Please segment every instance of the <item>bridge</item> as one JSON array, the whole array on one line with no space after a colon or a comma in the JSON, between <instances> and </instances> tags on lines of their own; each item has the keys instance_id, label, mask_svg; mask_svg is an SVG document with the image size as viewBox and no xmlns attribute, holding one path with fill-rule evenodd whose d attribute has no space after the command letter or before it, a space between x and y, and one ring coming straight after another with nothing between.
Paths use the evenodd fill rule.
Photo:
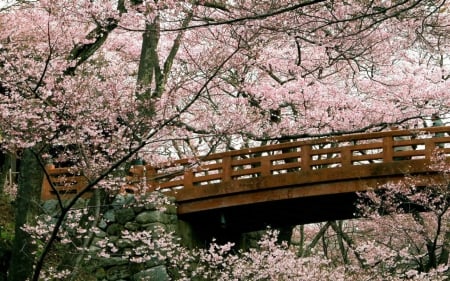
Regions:
<instances>
[{"instance_id":1,"label":"bridge","mask_svg":"<svg viewBox=\"0 0 450 281\"><path fill-rule=\"evenodd\" d=\"M134 192L158 190L176 198L179 218L216 234L225 230L242 232L260 229L267 225L278 227L330 220L354 218L356 193L370 189L375 189L388 182L398 182L404 179L405 174L416 176L424 187L434 180L443 181L442 177L429 167L433 154L437 151L450 157L450 127L431 127L412 130L396 130L301 140L277 144L213 154L196 159L185 159L173 161L156 167L148 165L135 165L131 167L127 182L122 188L122 192ZM87 184L87 180L81 176L71 175L66 168L49 167L47 169L52 185L44 178L42 193L42 200L56 198L57 192L64 196L70 196L82 190Z\"/></svg>"}]
</instances>

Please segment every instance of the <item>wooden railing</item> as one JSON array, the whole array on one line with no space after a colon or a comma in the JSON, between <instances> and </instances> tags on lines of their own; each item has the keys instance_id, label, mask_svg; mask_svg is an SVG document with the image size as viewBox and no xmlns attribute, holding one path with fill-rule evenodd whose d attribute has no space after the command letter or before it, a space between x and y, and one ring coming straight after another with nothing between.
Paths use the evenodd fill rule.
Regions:
<instances>
[{"instance_id":1,"label":"wooden railing","mask_svg":"<svg viewBox=\"0 0 450 281\"><path fill-rule=\"evenodd\" d=\"M199 186L286 173L316 170L326 168L350 167L356 165L363 165L413 159L430 159L433 152L437 148L441 148L441 153L450 154L450 137L445 133L450 131L450 127L434 127L418 130L401 130L341 136L298 141L214 154L202 158L198 165L193 164L186 160L176 161L158 168L149 166L143 167L136 167L132 170L135 179L145 177L148 185L153 189L172 189L183 188L187 189ZM164 178L163 175L168 175L165 181L156 181L155 178Z\"/></svg>"},{"instance_id":2,"label":"wooden railing","mask_svg":"<svg viewBox=\"0 0 450 281\"><path fill-rule=\"evenodd\" d=\"M320 169L346 168L377 163L386 163L396 161L422 159L429 160L436 149L448 156L450 155L450 138L448 134L450 127L433 127L415 130L397 130L312 139L264 146L247 149L231 151L208 155L196 161L186 159L178 160L156 167L148 165L137 165L131 167L130 174L127 178L127 183L121 190L125 192L137 192L143 188L147 191L157 190L168 191L175 191L181 188L186 193L199 187L260 177L266 177L288 173L298 173L304 171L316 171L320 173ZM58 172L64 170L48 169L53 179L58 179ZM48 199L50 192L43 191L43 199ZM44 182L44 189L48 189L49 184ZM67 186L64 182L63 187L67 190Z\"/></svg>"},{"instance_id":3,"label":"wooden railing","mask_svg":"<svg viewBox=\"0 0 450 281\"><path fill-rule=\"evenodd\" d=\"M62 199L68 199L82 190L88 185L88 179L85 177L74 171L72 171L68 168L57 168L53 165L46 165L46 175L44 177L41 194L41 199L44 200L54 199L57 198L57 192ZM86 196L90 196L90 194L86 194Z\"/></svg>"}]
</instances>

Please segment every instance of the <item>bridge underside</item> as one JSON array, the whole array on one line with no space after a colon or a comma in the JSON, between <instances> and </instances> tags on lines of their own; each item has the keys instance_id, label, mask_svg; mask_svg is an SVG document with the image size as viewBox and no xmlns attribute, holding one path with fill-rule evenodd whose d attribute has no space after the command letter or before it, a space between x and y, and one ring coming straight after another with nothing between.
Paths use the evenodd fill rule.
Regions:
<instances>
[{"instance_id":1,"label":"bridge underside","mask_svg":"<svg viewBox=\"0 0 450 281\"><path fill-rule=\"evenodd\" d=\"M280 228L297 225L332 220L338 220L354 218L356 210L355 203L358 196L354 193L346 193L290 199L230 207L216 210L212 210L182 215L178 218L187 222L196 230L198 238L204 241L210 241L213 237L220 241L229 241L230 238L234 237L238 238L240 234L264 229L269 226L273 228Z\"/></svg>"},{"instance_id":2,"label":"bridge underside","mask_svg":"<svg viewBox=\"0 0 450 281\"><path fill-rule=\"evenodd\" d=\"M398 182L404 180L405 174L414 175L419 185L427 186L436 180L442 181L440 176L426 168L425 162L419 161L402 161L402 163L392 163L374 164L369 167L354 167L350 169L327 169L328 171L275 176L263 179L248 180L234 186L218 186L204 187L205 190L214 188L217 193L224 189L236 191L225 196L206 197L202 200L189 201L191 200L179 201L179 218L190 225L198 240L205 242L210 241L213 237L220 241L230 241L231 237L235 242L242 233L265 229L267 227L278 228L332 220L339 220L355 218L357 211L355 205L358 199L357 192L379 187L383 184L390 182ZM245 190L249 190L248 186L258 186L251 192L239 192L245 184ZM195 211L189 212L185 210L194 210L196 206L201 206ZM266 183L265 188L261 188L261 183ZM215 193L208 190L209 194Z\"/></svg>"}]
</instances>

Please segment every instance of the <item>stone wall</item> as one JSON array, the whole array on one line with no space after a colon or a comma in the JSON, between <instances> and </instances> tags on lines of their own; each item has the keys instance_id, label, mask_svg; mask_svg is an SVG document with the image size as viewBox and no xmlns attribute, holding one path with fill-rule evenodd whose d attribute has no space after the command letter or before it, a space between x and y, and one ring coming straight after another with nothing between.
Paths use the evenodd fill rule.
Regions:
<instances>
[{"instance_id":1,"label":"stone wall","mask_svg":"<svg viewBox=\"0 0 450 281\"><path fill-rule=\"evenodd\" d=\"M72 209L77 210L83 210L85 214L76 214L69 216L66 220L66 232L72 237L78 237L75 241L79 246L83 244L86 248L81 267L75 267L77 255L66 257L64 262L65 268L76 272L77 280L92 281L96 280L107 281L121 281L125 280L136 281L163 281L170 280L177 276L179 272L170 271L170 267L166 267L167 260L160 259L157 257L166 257L167 249L159 245L175 245L174 247L180 249L180 243L187 248L205 247L210 240L200 239L197 234L203 230L199 227L194 228L189 223L178 220L176 206L173 199L165 197L149 195L149 201L142 197L138 202L132 194L117 195L110 203L101 205L101 215L98 220L92 219L90 222L87 218L92 216L93 206L89 207L89 200L80 199ZM240 235L236 242L237 247L243 249L258 247L257 242L265 232L264 230ZM43 203L44 213L52 215L54 220L59 211L57 200L48 200ZM78 223L84 219L87 224L94 225L84 234L67 226L74 222ZM81 252L72 248L72 244L66 245L58 244L59 253ZM178 239L175 243L171 243L174 239ZM174 249L169 249L173 253Z\"/></svg>"},{"instance_id":2,"label":"stone wall","mask_svg":"<svg viewBox=\"0 0 450 281\"><path fill-rule=\"evenodd\" d=\"M98 227L93 227L89 232L95 232L94 236L85 236L80 242L85 243L90 238L89 248L86 252L85 257L90 259L81 266L80 274L87 277L82 280L103 280L107 281L126 280L136 280L161 281L170 280L168 272L163 261L156 257L148 256L141 252L152 247L133 239L133 235L147 235L147 243L152 243L160 238L171 239L169 233L177 233L177 221L176 208L174 204L166 204L162 205L149 202L137 203L133 195L126 195L119 195L108 205L98 223ZM44 211L48 214L58 214L57 200L50 200L43 203ZM73 209L85 209L88 204L86 200L81 199Z\"/></svg>"}]
</instances>

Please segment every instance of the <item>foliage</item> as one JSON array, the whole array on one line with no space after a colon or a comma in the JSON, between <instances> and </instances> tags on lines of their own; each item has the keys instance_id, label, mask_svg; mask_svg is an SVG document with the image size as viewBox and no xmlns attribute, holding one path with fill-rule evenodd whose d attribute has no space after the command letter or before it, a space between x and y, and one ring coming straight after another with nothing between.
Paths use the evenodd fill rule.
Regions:
<instances>
[{"instance_id":1,"label":"foliage","mask_svg":"<svg viewBox=\"0 0 450 281\"><path fill-rule=\"evenodd\" d=\"M14 235L14 225L13 212L11 207L11 203L10 199L6 196L0 195L0 239L4 240L3 239L11 241Z\"/></svg>"},{"instance_id":2,"label":"foliage","mask_svg":"<svg viewBox=\"0 0 450 281\"><path fill-rule=\"evenodd\" d=\"M231 244L220 245L212 243L208 249L199 250L195 253L196 259L195 266L192 272L192 276L182 280L301 280L403 280L407 278L411 280L447 280L442 273L446 268L441 268L425 273L410 269L406 272L389 271L379 265L366 268L361 268L350 265L333 265L333 261L320 255L312 257L298 257L294 251L288 249L287 244L278 244L277 239L278 231L268 230L258 243L260 248L253 248L246 252L233 252ZM376 257L381 252L385 256L385 251L378 252L374 251L368 251L366 257ZM376 249L372 247L370 250Z\"/></svg>"},{"instance_id":3,"label":"foliage","mask_svg":"<svg viewBox=\"0 0 450 281\"><path fill-rule=\"evenodd\" d=\"M199 155L290 139L384 129L390 123L422 126L422 120L433 113L448 114L449 86L449 4L444 0L366 1L171 1L70 1L16 1L0 8L0 114L1 150L20 157L25 149L31 149L43 168L45 162L67 167L86 178L88 186L70 202L59 201L61 214L52 224L23 226L43 242L32 279L37 281L53 243L66 231L75 234L89 230L101 217L100 199L91 213L82 214L85 229L68 231L74 206L83 193L95 190L114 194L124 183L125 163L133 158L141 158L156 167L175 158L186 157L196 160ZM199 261L205 262L205 267L197 267L198 275L228 278L217 270L225 268L217 262L239 265L243 276L258 279L258 270L276 278L302 278L306 272L293 273L295 268L315 268L325 278L339 279L352 270L335 265L333 272L329 272L328 259L315 261L313 257L301 261L284 249L269 243L260 246L268 251L243 253L239 257L229 253L227 246L214 246L208 251L198 253ZM367 268L378 262L362 256L370 249L382 251L388 273L397 267L397 253L409 252L408 260L419 260L423 251L411 253L410 248L400 248L393 252L377 244L366 243L352 249L355 254L358 248ZM429 257L444 243L441 233L430 237L424 234L428 224L419 213L412 221L421 225L419 235L435 249L425 251ZM442 227L446 206L439 196L434 196L434 206L428 205L434 216L431 223ZM405 269L398 276L416 276L441 269L436 262L414 273ZM287 261L270 265L274 272L262 270L280 256ZM405 192L407 200L423 200ZM259 268L250 269L254 262Z\"/></svg>"},{"instance_id":4,"label":"foliage","mask_svg":"<svg viewBox=\"0 0 450 281\"><path fill-rule=\"evenodd\" d=\"M404 180L399 183L391 183L380 187L380 189L361 194L362 202L360 210L369 219L365 224L372 230L366 234L371 239L365 243L369 249L363 249L363 252L378 252L376 256L370 260L369 264L382 264L388 271L417 272L427 272L431 270L448 270L449 256L449 226L448 175L448 164L441 149L436 149L433 160L430 166L440 177L431 177L425 178L412 175L406 176Z\"/></svg>"}]
</instances>

